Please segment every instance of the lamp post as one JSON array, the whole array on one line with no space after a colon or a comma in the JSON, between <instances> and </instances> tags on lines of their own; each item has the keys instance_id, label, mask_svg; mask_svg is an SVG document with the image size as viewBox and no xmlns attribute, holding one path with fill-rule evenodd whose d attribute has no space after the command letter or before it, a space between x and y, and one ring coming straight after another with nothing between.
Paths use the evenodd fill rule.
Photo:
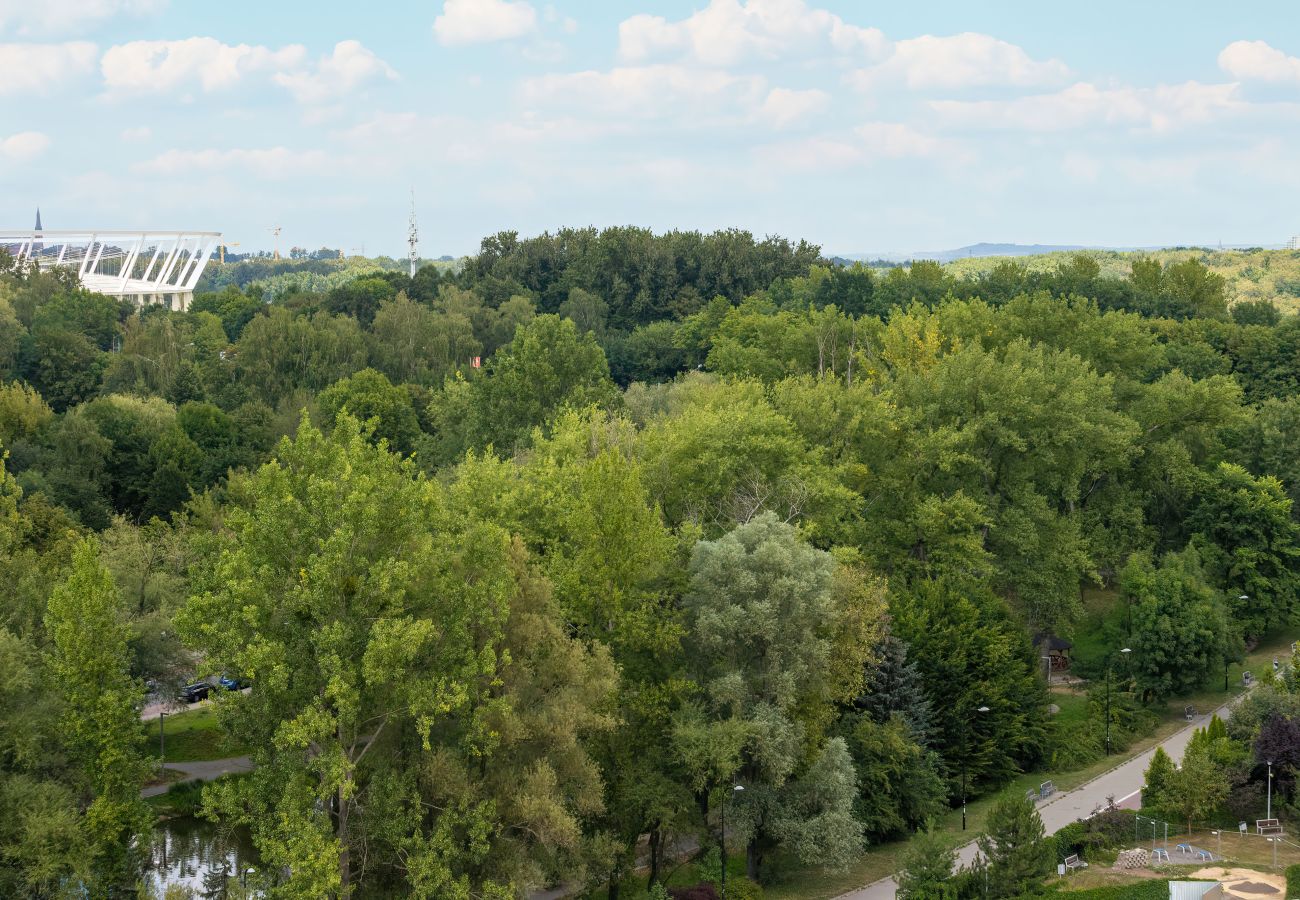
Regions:
<instances>
[{"instance_id":1,"label":"lamp post","mask_svg":"<svg viewBox=\"0 0 1300 900\"><path fill-rule=\"evenodd\" d=\"M1273 760L1267 760L1268 772L1268 783L1267 800L1266 819L1271 819L1271 800L1272 770Z\"/></svg>"},{"instance_id":2,"label":"lamp post","mask_svg":"<svg viewBox=\"0 0 1300 900\"><path fill-rule=\"evenodd\" d=\"M1051 684L1051 655L1045 655L1040 657L1045 663L1045 672L1046 682L1049 688Z\"/></svg>"},{"instance_id":3,"label":"lamp post","mask_svg":"<svg viewBox=\"0 0 1300 900\"><path fill-rule=\"evenodd\" d=\"M255 874L257 870L253 867L245 867L247 868L242 868L240 874L241 886L246 889L247 887L247 876L250 872Z\"/></svg>"},{"instance_id":4,"label":"lamp post","mask_svg":"<svg viewBox=\"0 0 1300 900\"><path fill-rule=\"evenodd\" d=\"M969 723L964 721L963 733L965 740L962 780L962 830L965 831L967 827L967 798L969 759ZM981 714L990 711L988 706L979 706L976 711Z\"/></svg>"},{"instance_id":5,"label":"lamp post","mask_svg":"<svg viewBox=\"0 0 1300 900\"><path fill-rule=\"evenodd\" d=\"M726 823L725 816L728 803L731 795L724 795L721 813L721 835L720 844L721 866L721 886L722 900L726 899L727 858L726 835ZM744 787L739 784L734 784L731 794L737 794L744 791Z\"/></svg>"},{"instance_id":6,"label":"lamp post","mask_svg":"<svg viewBox=\"0 0 1300 900\"><path fill-rule=\"evenodd\" d=\"M1105 751L1106 755L1110 755L1111 751L1111 739L1110 735L1111 721L1111 659L1108 659L1106 673L1106 704L1105 713L1106 717L1105 728ZM1123 654L1129 654L1132 649L1125 647L1119 651Z\"/></svg>"}]
</instances>

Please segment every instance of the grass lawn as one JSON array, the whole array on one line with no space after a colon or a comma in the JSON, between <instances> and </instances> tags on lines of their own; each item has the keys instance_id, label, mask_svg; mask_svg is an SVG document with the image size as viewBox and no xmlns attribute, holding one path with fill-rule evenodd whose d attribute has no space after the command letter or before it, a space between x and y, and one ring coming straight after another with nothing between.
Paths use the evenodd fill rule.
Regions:
<instances>
[{"instance_id":1,"label":"grass lawn","mask_svg":"<svg viewBox=\"0 0 1300 900\"><path fill-rule=\"evenodd\" d=\"M161 722L165 732L165 762L190 762L220 759L242 755L248 752L248 748L229 742L219 726L215 710L210 706L204 706L197 709L166 716ZM146 753L157 755L160 740L159 723L150 721L145 744Z\"/></svg>"}]
</instances>

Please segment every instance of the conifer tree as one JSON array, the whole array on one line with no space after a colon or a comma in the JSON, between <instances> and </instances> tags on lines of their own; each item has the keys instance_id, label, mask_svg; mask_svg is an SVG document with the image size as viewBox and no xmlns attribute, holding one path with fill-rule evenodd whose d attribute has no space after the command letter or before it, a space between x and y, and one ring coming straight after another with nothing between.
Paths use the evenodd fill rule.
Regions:
<instances>
[{"instance_id":1,"label":"conifer tree","mask_svg":"<svg viewBox=\"0 0 1300 900\"><path fill-rule=\"evenodd\" d=\"M985 834L979 838L978 845L988 864L988 888L990 897L1003 898L1034 896L1039 892L1047 875L1051 872L1054 857L1053 846L1046 839L1043 823L1033 803L1022 794L1013 791L998 802L991 813Z\"/></svg>"}]
</instances>

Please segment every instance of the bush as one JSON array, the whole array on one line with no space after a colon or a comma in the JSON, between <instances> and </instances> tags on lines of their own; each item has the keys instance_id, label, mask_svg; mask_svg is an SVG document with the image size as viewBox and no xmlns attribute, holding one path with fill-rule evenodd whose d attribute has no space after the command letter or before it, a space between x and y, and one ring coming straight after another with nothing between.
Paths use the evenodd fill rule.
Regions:
<instances>
[{"instance_id":1,"label":"bush","mask_svg":"<svg viewBox=\"0 0 1300 900\"><path fill-rule=\"evenodd\" d=\"M1116 848L1132 840L1136 813L1130 810L1107 810L1087 820L1079 820L1064 827L1055 834L1057 861L1062 863L1068 856L1077 854L1086 860L1092 850Z\"/></svg>"},{"instance_id":2,"label":"bush","mask_svg":"<svg viewBox=\"0 0 1300 900\"><path fill-rule=\"evenodd\" d=\"M1285 873L1287 885L1287 896L1291 898L1300 897L1300 863L1287 868Z\"/></svg>"},{"instance_id":3,"label":"bush","mask_svg":"<svg viewBox=\"0 0 1300 900\"><path fill-rule=\"evenodd\" d=\"M1060 896L1074 900L1167 900L1169 893L1169 882L1164 880L1151 880L1133 884L1105 886L1081 891L1062 892Z\"/></svg>"},{"instance_id":4,"label":"bush","mask_svg":"<svg viewBox=\"0 0 1300 900\"><path fill-rule=\"evenodd\" d=\"M761 886L748 878L740 876L729 880L727 887L727 900L763 900L763 890Z\"/></svg>"},{"instance_id":5,"label":"bush","mask_svg":"<svg viewBox=\"0 0 1300 900\"><path fill-rule=\"evenodd\" d=\"M692 887L678 888L669 888L669 895L675 900L720 900L720 896L716 888L711 883L702 883Z\"/></svg>"}]
</instances>

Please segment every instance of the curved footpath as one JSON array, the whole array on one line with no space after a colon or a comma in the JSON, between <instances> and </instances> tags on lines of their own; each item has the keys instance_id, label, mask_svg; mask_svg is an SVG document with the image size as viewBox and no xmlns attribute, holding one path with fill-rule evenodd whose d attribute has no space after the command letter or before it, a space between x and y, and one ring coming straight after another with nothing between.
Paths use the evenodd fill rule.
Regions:
<instances>
[{"instance_id":1,"label":"curved footpath","mask_svg":"<svg viewBox=\"0 0 1300 900\"><path fill-rule=\"evenodd\" d=\"M211 781L229 774L251 772L254 767L250 757L246 755L222 759L188 762L172 762L166 764L166 769L184 772L187 781ZM141 797L146 798L166 793L174 785L167 783L146 787L141 792Z\"/></svg>"},{"instance_id":2,"label":"curved footpath","mask_svg":"<svg viewBox=\"0 0 1300 900\"><path fill-rule=\"evenodd\" d=\"M1100 805L1105 805L1108 797L1114 797L1118 805L1134 797L1143 787L1145 771L1156 748L1152 748L1070 791L1064 792L1038 807L1046 832L1052 834L1067 825L1091 813ZM1204 726L1214 713L1225 719L1229 717L1232 701L1209 714L1200 717L1158 745L1177 762L1181 761L1183 753L1195 729ZM891 900L896 896L897 882L891 877L841 895L835 900ZM976 844L972 841L958 851L958 865L969 865L977 854Z\"/></svg>"}]
</instances>

